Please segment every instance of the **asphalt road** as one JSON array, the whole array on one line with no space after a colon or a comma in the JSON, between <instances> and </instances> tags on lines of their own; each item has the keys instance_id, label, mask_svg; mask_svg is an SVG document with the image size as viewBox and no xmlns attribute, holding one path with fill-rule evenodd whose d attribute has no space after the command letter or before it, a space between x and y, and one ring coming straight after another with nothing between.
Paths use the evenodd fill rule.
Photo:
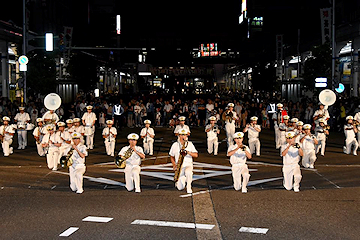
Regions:
<instances>
[{"instance_id":1,"label":"asphalt road","mask_svg":"<svg viewBox=\"0 0 360 240\"><path fill-rule=\"evenodd\" d=\"M360 225L360 182L359 169L360 156L345 155L342 151L344 138L342 133L333 132L328 140L325 157L319 157L315 164L315 170L302 169L303 176L299 193L285 190L282 186L281 157L275 148L272 131L264 130L261 134L261 157L255 157L248 162L251 175L247 195L232 189L231 168L226 153L226 142L221 142L218 156L211 156L206 153L206 137L203 128L193 128L191 138L199 152L199 157L194 165L193 195L189 195L184 191L177 191L172 181L170 160L167 154L173 140L172 129L164 128L155 128L154 157L147 156L142 165L141 178L142 193L127 192L124 186L124 172L113 165L113 159L105 154L105 148L98 128L95 139L95 149L90 151L86 160L87 166L84 182L84 194L75 194L70 190L68 172L66 168L55 172L46 169L46 159L37 155L33 139L29 138L29 147L24 150L17 150L16 137L13 144L15 153L9 157L0 157L0 239L57 239L61 238L84 239L359 239ZM116 151L126 144L126 135L131 132L139 133L140 129L123 129L117 138ZM166 223L172 226L156 226L133 224L135 220L149 220L161 224ZM83 221L87 216L106 217L113 218L105 223ZM67 237L58 236L71 227L77 227L77 230ZM266 233L239 232L242 227L254 228L254 231L266 231ZM186 227L176 225L178 222L187 223ZM221 140L225 138L223 130L220 135ZM205 230L198 224L205 224Z\"/></svg>"}]
</instances>

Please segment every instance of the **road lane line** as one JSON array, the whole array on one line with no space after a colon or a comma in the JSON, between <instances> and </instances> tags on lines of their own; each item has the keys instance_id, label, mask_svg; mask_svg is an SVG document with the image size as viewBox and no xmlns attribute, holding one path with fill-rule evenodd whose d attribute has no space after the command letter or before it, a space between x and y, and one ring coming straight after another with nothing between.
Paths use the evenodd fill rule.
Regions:
<instances>
[{"instance_id":1,"label":"road lane line","mask_svg":"<svg viewBox=\"0 0 360 240\"><path fill-rule=\"evenodd\" d=\"M201 229L210 230L214 228L215 225L209 224L197 224L193 223L177 222L161 221L143 220L135 220L130 224L137 225L142 225L159 226L170 227L185 228L196 229L194 228Z\"/></svg>"},{"instance_id":2,"label":"road lane line","mask_svg":"<svg viewBox=\"0 0 360 240\"><path fill-rule=\"evenodd\" d=\"M241 227L239 230L239 232L255 233L265 234L267 233L269 229L265 228L259 228L245 227Z\"/></svg>"},{"instance_id":3,"label":"road lane line","mask_svg":"<svg viewBox=\"0 0 360 240\"><path fill-rule=\"evenodd\" d=\"M112 219L113 221L113 218L107 217L101 217L89 216L83 219L82 220L82 221L91 222L97 222L106 223L111 221Z\"/></svg>"},{"instance_id":4,"label":"road lane line","mask_svg":"<svg viewBox=\"0 0 360 240\"><path fill-rule=\"evenodd\" d=\"M323 176L323 175L318 172L316 172L317 174L326 180L337 188L339 189L342 188L327 178Z\"/></svg>"},{"instance_id":5,"label":"road lane line","mask_svg":"<svg viewBox=\"0 0 360 240\"><path fill-rule=\"evenodd\" d=\"M78 227L71 227L69 228L63 232L58 236L62 237L67 237L69 236L79 229Z\"/></svg>"}]
</instances>

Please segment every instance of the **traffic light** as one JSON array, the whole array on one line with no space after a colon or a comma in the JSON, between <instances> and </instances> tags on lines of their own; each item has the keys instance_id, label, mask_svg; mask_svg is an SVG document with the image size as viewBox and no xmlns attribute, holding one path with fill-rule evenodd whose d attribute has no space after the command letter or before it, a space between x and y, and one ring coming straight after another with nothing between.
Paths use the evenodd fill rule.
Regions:
<instances>
[{"instance_id":1,"label":"traffic light","mask_svg":"<svg viewBox=\"0 0 360 240\"><path fill-rule=\"evenodd\" d=\"M65 50L64 35L62 32L60 35L59 33L59 48L60 52L63 52Z\"/></svg>"}]
</instances>

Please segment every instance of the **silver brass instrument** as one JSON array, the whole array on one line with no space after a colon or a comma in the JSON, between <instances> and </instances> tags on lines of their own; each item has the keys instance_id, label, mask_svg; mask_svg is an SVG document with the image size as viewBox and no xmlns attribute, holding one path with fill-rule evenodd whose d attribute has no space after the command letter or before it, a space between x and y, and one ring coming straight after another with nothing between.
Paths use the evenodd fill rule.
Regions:
<instances>
[{"instance_id":1,"label":"silver brass instrument","mask_svg":"<svg viewBox=\"0 0 360 240\"><path fill-rule=\"evenodd\" d=\"M44 99L44 106L49 110L54 110L58 109L61 105L61 99L59 95L55 93L49 93Z\"/></svg>"},{"instance_id":2,"label":"silver brass instrument","mask_svg":"<svg viewBox=\"0 0 360 240\"><path fill-rule=\"evenodd\" d=\"M60 160L61 167L64 168L65 166L69 167L72 166L73 162L72 157L74 150L74 148L71 148L66 156L62 156Z\"/></svg>"},{"instance_id":3,"label":"silver brass instrument","mask_svg":"<svg viewBox=\"0 0 360 240\"><path fill-rule=\"evenodd\" d=\"M174 177L174 182L177 182L179 178L180 173L184 158L186 154L186 151L185 150L188 145L188 141L185 141L180 150L180 153L179 158L177 163L175 172Z\"/></svg>"},{"instance_id":4,"label":"silver brass instrument","mask_svg":"<svg viewBox=\"0 0 360 240\"><path fill-rule=\"evenodd\" d=\"M129 149L125 151L124 155L122 156L116 156L114 161L116 166L119 168L125 168L126 166L126 160L131 157L132 153L133 153L133 149L129 147Z\"/></svg>"}]
</instances>

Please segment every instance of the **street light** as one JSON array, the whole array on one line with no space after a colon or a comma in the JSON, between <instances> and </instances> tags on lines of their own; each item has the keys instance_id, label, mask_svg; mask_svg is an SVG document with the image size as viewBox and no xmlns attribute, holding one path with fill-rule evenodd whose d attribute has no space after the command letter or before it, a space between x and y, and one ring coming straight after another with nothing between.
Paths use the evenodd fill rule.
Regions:
<instances>
[{"instance_id":1,"label":"street light","mask_svg":"<svg viewBox=\"0 0 360 240\"><path fill-rule=\"evenodd\" d=\"M45 43L46 51L53 51L53 33L46 33L45 36Z\"/></svg>"}]
</instances>

